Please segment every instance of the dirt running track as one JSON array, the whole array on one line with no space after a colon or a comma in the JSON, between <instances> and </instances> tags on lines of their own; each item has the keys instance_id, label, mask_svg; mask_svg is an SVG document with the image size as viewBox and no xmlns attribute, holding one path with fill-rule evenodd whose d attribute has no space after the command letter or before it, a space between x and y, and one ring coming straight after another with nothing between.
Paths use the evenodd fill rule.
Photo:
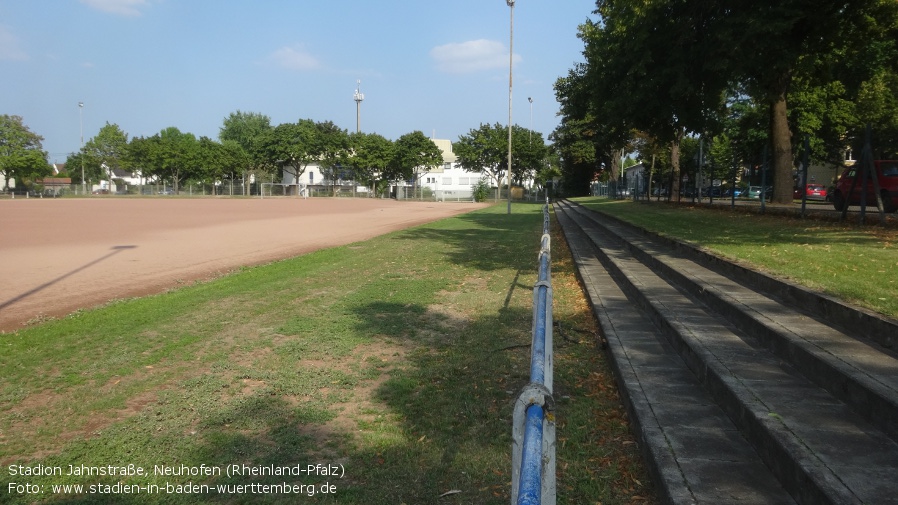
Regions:
<instances>
[{"instance_id":1,"label":"dirt running track","mask_svg":"<svg viewBox=\"0 0 898 505\"><path fill-rule=\"evenodd\" d=\"M482 208L481 204L463 203L403 202L379 199L321 198L305 199L190 199L172 198L138 199L100 197L91 199L28 199L0 200L0 331L15 331L29 321L66 315L78 309L93 307L114 299L157 293L187 281L210 278L244 265L255 265L320 249L360 241L382 234Z\"/></svg>"}]
</instances>

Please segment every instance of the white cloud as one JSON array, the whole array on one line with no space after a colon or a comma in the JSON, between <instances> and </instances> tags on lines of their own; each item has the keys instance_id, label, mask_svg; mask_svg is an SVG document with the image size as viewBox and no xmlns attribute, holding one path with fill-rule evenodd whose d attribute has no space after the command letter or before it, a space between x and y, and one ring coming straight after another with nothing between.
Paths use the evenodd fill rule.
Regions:
<instances>
[{"instance_id":1,"label":"white cloud","mask_svg":"<svg viewBox=\"0 0 898 505\"><path fill-rule=\"evenodd\" d=\"M3 26L0 26L0 60L9 60L22 61L28 59L28 55L20 46L19 39L10 30Z\"/></svg>"},{"instance_id":2,"label":"white cloud","mask_svg":"<svg viewBox=\"0 0 898 505\"><path fill-rule=\"evenodd\" d=\"M139 9L149 4L146 0L79 0L84 4L101 11L122 16L139 16L143 13Z\"/></svg>"},{"instance_id":3,"label":"white cloud","mask_svg":"<svg viewBox=\"0 0 898 505\"><path fill-rule=\"evenodd\" d=\"M319 61L302 47L282 47L271 54L268 59L277 65L290 70L311 70L320 67Z\"/></svg>"},{"instance_id":4,"label":"white cloud","mask_svg":"<svg viewBox=\"0 0 898 505\"><path fill-rule=\"evenodd\" d=\"M458 43L451 43L435 47L430 51L430 55L435 61L439 70L443 72L455 74L477 72L477 71L508 67L509 59L508 49L500 42L482 39ZM520 55L514 55L514 62L522 61Z\"/></svg>"}]
</instances>

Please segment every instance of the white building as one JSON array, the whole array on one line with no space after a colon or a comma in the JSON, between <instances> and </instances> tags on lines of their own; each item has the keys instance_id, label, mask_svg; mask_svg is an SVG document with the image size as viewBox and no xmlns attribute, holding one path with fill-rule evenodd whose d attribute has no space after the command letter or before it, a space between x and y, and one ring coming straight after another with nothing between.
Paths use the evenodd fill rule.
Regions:
<instances>
[{"instance_id":1,"label":"white building","mask_svg":"<svg viewBox=\"0 0 898 505\"><path fill-rule=\"evenodd\" d=\"M10 190L14 190L16 186L14 178L8 178L4 175L0 174L0 191L4 191L7 187L7 183Z\"/></svg>"},{"instance_id":2,"label":"white building","mask_svg":"<svg viewBox=\"0 0 898 505\"><path fill-rule=\"evenodd\" d=\"M473 187L484 175L466 171L459 164L452 148L452 142L447 139L431 139L441 151L443 156L443 164L437 168L421 175L420 186L431 190L436 200L467 200L473 198Z\"/></svg>"}]
</instances>

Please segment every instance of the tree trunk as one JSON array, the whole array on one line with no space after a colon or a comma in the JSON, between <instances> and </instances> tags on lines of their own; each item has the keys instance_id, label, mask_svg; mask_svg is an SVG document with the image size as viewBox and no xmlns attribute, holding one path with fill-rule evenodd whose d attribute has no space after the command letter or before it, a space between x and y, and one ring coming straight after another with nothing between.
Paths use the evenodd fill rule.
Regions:
<instances>
[{"instance_id":1,"label":"tree trunk","mask_svg":"<svg viewBox=\"0 0 898 505\"><path fill-rule=\"evenodd\" d=\"M770 120L771 130L770 134L772 149L773 185L773 191L772 203L785 204L792 203L793 197L792 157L791 134L789 128L787 114L787 104L784 91L777 95L770 105Z\"/></svg>"},{"instance_id":2,"label":"tree trunk","mask_svg":"<svg viewBox=\"0 0 898 505\"><path fill-rule=\"evenodd\" d=\"M613 186L615 192L614 197L619 197L622 183L623 183L622 173L621 166L622 168L621 157L619 154L623 151L613 151L608 158L610 175L609 179Z\"/></svg>"},{"instance_id":3,"label":"tree trunk","mask_svg":"<svg viewBox=\"0 0 898 505\"><path fill-rule=\"evenodd\" d=\"M681 128L676 131L674 139L671 143L671 165L672 175L670 199L673 201L679 202L680 198L680 186L681 182L680 163L680 146L683 136L685 135L684 130Z\"/></svg>"}]
</instances>

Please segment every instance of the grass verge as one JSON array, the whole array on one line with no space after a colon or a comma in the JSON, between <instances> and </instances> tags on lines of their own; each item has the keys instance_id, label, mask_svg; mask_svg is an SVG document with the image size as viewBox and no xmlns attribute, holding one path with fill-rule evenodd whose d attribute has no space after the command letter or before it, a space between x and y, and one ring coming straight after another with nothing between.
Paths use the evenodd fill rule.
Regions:
<instances>
[{"instance_id":1,"label":"grass verge","mask_svg":"<svg viewBox=\"0 0 898 505\"><path fill-rule=\"evenodd\" d=\"M297 502L346 504L507 503L509 499L512 400L528 379L532 293L542 224L541 206L519 204L508 217L502 205L366 241L244 270L217 280L142 299L123 301L0 336L0 503L266 503ZM607 364L594 346L595 324L561 236L553 235L554 317L562 327L556 335L555 394L558 404L558 503L626 503L654 501ZM142 468L147 475L67 475L71 465L92 471ZM288 495L262 491L262 486L286 483L309 486ZM284 476L278 469L305 469L320 463L314 472ZM63 475L29 475L58 469ZM244 475L226 475L236 464Z\"/></svg>"},{"instance_id":2,"label":"grass verge","mask_svg":"<svg viewBox=\"0 0 898 505\"><path fill-rule=\"evenodd\" d=\"M825 293L894 318L898 316L898 229L873 226L861 227L848 223L765 215L726 208L715 208L669 205L664 203L621 201L593 198L573 199L588 207L617 217L649 230L697 245L729 259Z\"/></svg>"}]
</instances>

